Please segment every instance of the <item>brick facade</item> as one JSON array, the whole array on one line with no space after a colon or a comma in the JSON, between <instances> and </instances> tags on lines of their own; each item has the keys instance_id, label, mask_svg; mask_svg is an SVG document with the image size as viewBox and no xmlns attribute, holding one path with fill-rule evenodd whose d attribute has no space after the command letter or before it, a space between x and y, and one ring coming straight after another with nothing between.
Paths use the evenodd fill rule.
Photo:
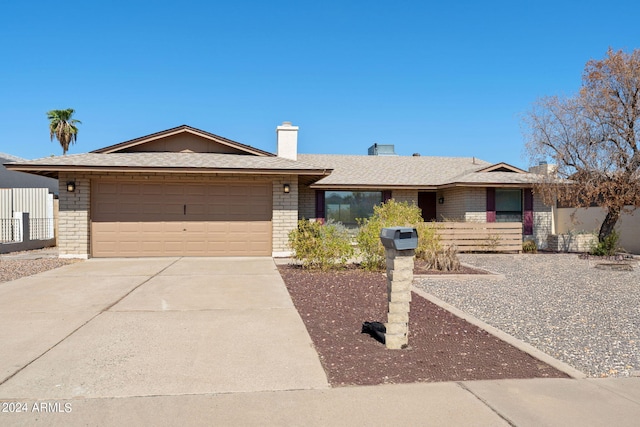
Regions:
<instances>
[{"instance_id":1,"label":"brick facade","mask_svg":"<svg viewBox=\"0 0 640 427\"><path fill-rule=\"evenodd\" d=\"M306 185L299 185L298 202L299 203L298 208L299 219L308 219L315 218L316 214L316 210L315 205L316 201L315 197L316 191L310 188Z\"/></svg>"},{"instance_id":2,"label":"brick facade","mask_svg":"<svg viewBox=\"0 0 640 427\"><path fill-rule=\"evenodd\" d=\"M60 173L59 178L59 201L58 224L58 234L57 239L60 258L88 258L90 254L90 184L89 175L83 174L74 174ZM66 183L74 180L76 188L74 192L68 192Z\"/></svg>"},{"instance_id":3,"label":"brick facade","mask_svg":"<svg viewBox=\"0 0 640 427\"><path fill-rule=\"evenodd\" d=\"M398 190L392 190L392 198L398 202L405 202L417 205L418 201L418 190L410 190L400 189Z\"/></svg>"},{"instance_id":4,"label":"brick facade","mask_svg":"<svg viewBox=\"0 0 640 427\"><path fill-rule=\"evenodd\" d=\"M444 198L444 204L438 204L437 211L439 220L470 222L486 222L486 189L481 187L457 187L448 189L437 191L437 199Z\"/></svg>"},{"instance_id":5,"label":"brick facade","mask_svg":"<svg viewBox=\"0 0 640 427\"><path fill-rule=\"evenodd\" d=\"M286 176L273 179L273 230L272 239L273 243L272 250L272 256L277 257L283 257L291 255L291 250L288 241L289 232L297 227L298 215L298 184L296 176ZM283 187L285 183L290 185L290 193L284 193Z\"/></svg>"}]
</instances>

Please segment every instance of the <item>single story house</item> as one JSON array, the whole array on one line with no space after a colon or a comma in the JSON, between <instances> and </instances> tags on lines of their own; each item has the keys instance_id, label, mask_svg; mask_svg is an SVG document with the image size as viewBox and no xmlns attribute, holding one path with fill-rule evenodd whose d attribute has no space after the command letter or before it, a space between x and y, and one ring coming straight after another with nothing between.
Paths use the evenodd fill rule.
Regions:
<instances>
[{"instance_id":1,"label":"single story house","mask_svg":"<svg viewBox=\"0 0 640 427\"><path fill-rule=\"evenodd\" d=\"M375 204L391 198L415 203L421 208L425 221L448 219L479 222L518 221L523 223L523 232L543 245L552 227L551 208L542 204L532 191L532 185L539 176L504 163L493 164L474 158L414 156L395 156L391 146L372 146L368 155L331 155L297 154L298 127L286 122L277 127L277 153L273 154L226 138L184 125L82 154L51 157L7 164L6 168L59 179L59 251L61 257L227 256L285 256L289 254L288 234L301 218L336 219L350 226L357 218L369 215Z\"/></svg>"}]
</instances>

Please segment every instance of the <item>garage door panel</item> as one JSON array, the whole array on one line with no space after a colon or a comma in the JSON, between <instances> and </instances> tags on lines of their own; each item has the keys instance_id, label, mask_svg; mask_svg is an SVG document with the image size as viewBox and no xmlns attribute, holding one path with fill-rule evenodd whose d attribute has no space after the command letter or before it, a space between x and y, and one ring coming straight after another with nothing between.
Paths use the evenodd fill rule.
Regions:
<instances>
[{"instance_id":1,"label":"garage door panel","mask_svg":"<svg viewBox=\"0 0 640 427\"><path fill-rule=\"evenodd\" d=\"M240 255L271 255L272 184L204 184L145 182L92 182L92 255L97 257L106 256L217 256Z\"/></svg>"}]
</instances>

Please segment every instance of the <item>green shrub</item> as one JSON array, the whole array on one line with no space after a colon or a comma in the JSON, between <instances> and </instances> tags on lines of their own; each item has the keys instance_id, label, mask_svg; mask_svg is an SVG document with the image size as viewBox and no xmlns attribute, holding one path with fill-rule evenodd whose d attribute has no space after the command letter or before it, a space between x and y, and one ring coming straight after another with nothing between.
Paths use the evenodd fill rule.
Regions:
<instances>
[{"instance_id":1,"label":"green shrub","mask_svg":"<svg viewBox=\"0 0 640 427\"><path fill-rule=\"evenodd\" d=\"M340 223L329 221L324 225L319 222L313 222L303 219L298 222L298 227L289 233L289 243L294 252L294 257L302 262L303 268L313 269L328 270L334 268L343 268L346 264L349 258L354 255L354 250L351 244L351 237L345 227Z\"/></svg>"},{"instance_id":2,"label":"green shrub","mask_svg":"<svg viewBox=\"0 0 640 427\"><path fill-rule=\"evenodd\" d=\"M602 242L599 242L592 247L590 253L591 255L600 256L610 256L615 255L615 253L618 249L618 243L620 236L617 231L613 230Z\"/></svg>"},{"instance_id":3,"label":"green shrub","mask_svg":"<svg viewBox=\"0 0 640 427\"><path fill-rule=\"evenodd\" d=\"M458 270L460 265L457 257L455 248L448 248L443 251L437 231L438 225L433 222L423 222L420 207L406 202L397 202L392 199L384 204L374 207L374 213L369 219L359 219L360 228L356 238L363 268L370 270L380 270L385 268L385 257L384 248L380 241L380 233L383 227L403 226L416 228L418 233L418 244L416 250L416 257L425 261L429 268L444 270Z\"/></svg>"},{"instance_id":4,"label":"green shrub","mask_svg":"<svg viewBox=\"0 0 640 427\"><path fill-rule=\"evenodd\" d=\"M374 207L374 213L370 218L364 219L358 219L359 229L356 239L362 264L365 269L372 270L379 270L385 268L385 259L384 248L381 243L380 238L380 233L383 228L396 226L415 227L422 222L421 210L416 205L405 202L396 202L393 198L385 203Z\"/></svg>"},{"instance_id":5,"label":"green shrub","mask_svg":"<svg viewBox=\"0 0 640 427\"><path fill-rule=\"evenodd\" d=\"M525 240L522 245L522 249L524 253L537 253L537 246L534 240Z\"/></svg>"}]
</instances>

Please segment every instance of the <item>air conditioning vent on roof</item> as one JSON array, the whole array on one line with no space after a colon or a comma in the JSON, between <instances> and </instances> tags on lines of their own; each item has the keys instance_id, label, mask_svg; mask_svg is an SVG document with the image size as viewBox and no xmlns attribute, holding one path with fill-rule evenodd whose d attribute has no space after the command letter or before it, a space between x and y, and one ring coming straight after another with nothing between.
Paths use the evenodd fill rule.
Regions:
<instances>
[{"instance_id":1,"label":"air conditioning vent on roof","mask_svg":"<svg viewBox=\"0 0 640 427\"><path fill-rule=\"evenodd\" d=\"M394 156L396 155L393 144L386 145L374 143L368 150L368 155L377 156Z\"/></svg>"}]
</instances>

